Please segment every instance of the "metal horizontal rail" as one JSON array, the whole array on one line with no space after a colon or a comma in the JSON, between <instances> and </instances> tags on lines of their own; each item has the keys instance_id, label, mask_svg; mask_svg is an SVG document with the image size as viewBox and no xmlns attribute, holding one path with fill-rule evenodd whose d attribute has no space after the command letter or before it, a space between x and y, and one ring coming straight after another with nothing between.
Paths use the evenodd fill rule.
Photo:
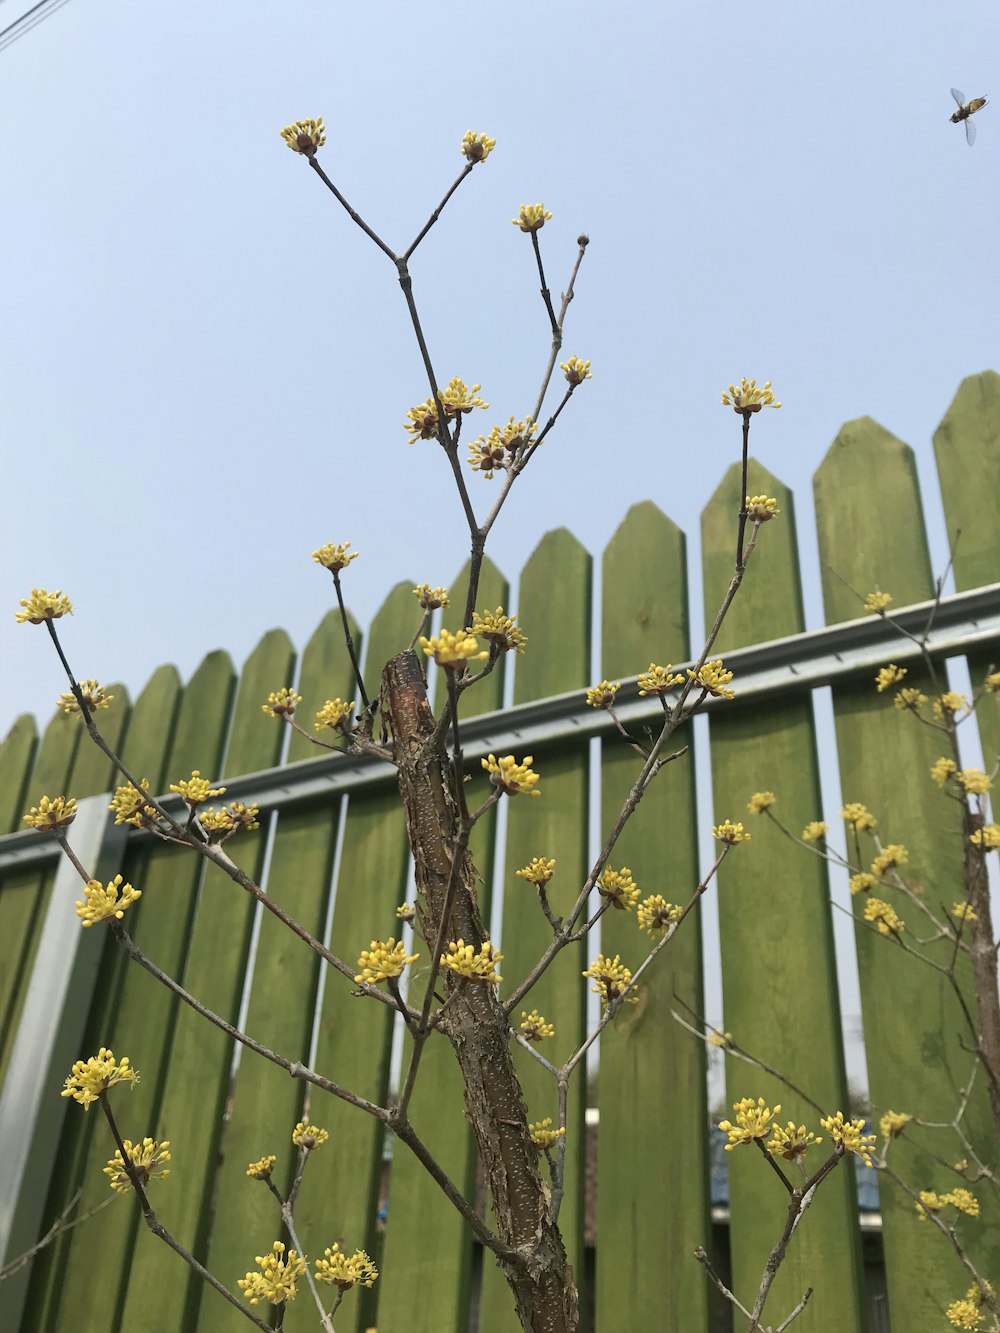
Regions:
<instances>
[{"instance_id":1,"label":"metal horizontal rail","mask_svg":"<svg viewBox=\"0 0 1000 1333\"><path fill-rule=\"evenodd\" d=\"M735 700L731 703L708 697L703 706L710 711L722 704L729 708L782 693L797 692L848 681L863 672L876 671L891 658L901 665L919 659L921 649L884 618L876 615L762 643L724 654L726 666L734 672ZM462 722L462 746L467 759L474 761L491 753L535 753L559 745L613 734L615 728L606 713L586 706L582 690L573 691L471 718ZM383 785L395 780L395 768L378 758L330 753L315 759L224 779L228 796L272 810ZM1000 666L1000 582L943 598L917 603L893 613L893 621L914 635L922 636L934 611L926 649L938 660L996 646ZM60 850L50 835L29 830L0 837L0 874L57 859ZM639 696L636 676L622 682L615 709L626 728L655 724L663 714L658 699ZM170 795L160 800L172 813L183 814L181 798ZM136 829L129 839L152 836ZM693 663L673 664L681 672Z\"/></svg>"}]
</instances>

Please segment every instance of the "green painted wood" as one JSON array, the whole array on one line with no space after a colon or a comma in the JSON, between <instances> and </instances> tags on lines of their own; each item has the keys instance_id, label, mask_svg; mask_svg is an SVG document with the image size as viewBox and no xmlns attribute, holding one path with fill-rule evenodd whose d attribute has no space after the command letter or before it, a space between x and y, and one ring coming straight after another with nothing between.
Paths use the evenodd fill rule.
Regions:
<instances>
[{"instance_id":1,"label":"green painted wood","mask_svg":"<svg viewBox=\"0 0 1000 1333\"><path fill-rule=\"evenodd\" d=\"M743 822L753 841L734 848L719 875L718 892L725 1028L741 1046L793 1079L831 1113L848 1107L827 875L821 858L793 849L766 817L747 814L747 802L755 790L776 792L775 814L796 836L807 822L822 817L811 697L797 693L771 703L740 706L738 676L732 683L737 699L713 712L710 723L714 824L727 818ZM860 1243L853 1175L848 1164L827 1180L797 1233L765 1307L768 1323L784 1320L810 1285L816 1294L796 1323L804 1333L862 1329ZM744 580L718 638L722 651L804 630L793 496L777 478L751 459L748 493L776 496L781 516L763 526ZM770 1249L782 1232L788 1198L760 1155L748 1147L728 1153L734 1292L752 1307ZM729 468L702 517L705 623L711 625L733 574L740 481L739 464ZM821 1133L816 1112L781 1084L732 1059L727 1064L727 1102L763 1095L770 1105L780 1102L782 1125L792 1119Z\"/></svg>"},{"instance_id":2,"label":"green painted wood","mask_svg":"<svg viewBox=\"0 0 1000 1333\"><path fill-rule=\"evenodd\" d=\"M210 1210L233 1057L232 1041L185 1005L177 1013L170 1054L170 1069L157 1124L157 1134L175 1145L170 1187L158 1192L157 1214L173 1235L204 1263L206 1257ZM184 974L184 986L208 1007L232 1023L237 1021L245 974L254 906L252 899L217 868L207 867L197 906ZM264 636L242 669L223 772L234 775L270 767L279 761L284 725L263 715L260 702L292 674L295 654L284 630L273 630ZM200 1277L179 1271L177 1256L164 1244L145 1244L141 1235L131 1264L121 1326L124 1330L160 1327L181 1329L209 1293ZM239 835L225 845L234 860L255 879L260 874L268 814L261 812L261 830ZM212 804L225 804L225 796Z\"/></svg>"},{"instance_id":3,"label":"green painted wood","mask_svg":"<svg viewBox=\"0 0 1000 1333\"><path fill-rule=\"evenodd\" d=\"M389 1328L404 1324L410 1333L466 1333L472 1241L466 1224L414 1156L398 1146L392 1164L390 1200L379 1285L379 1319ZM455 1183L474 1199L476 1146L465 1116L462 1078L449 1042L436 1033L425 1049L410 1109L410 1119L420 1136ZM496 819L492 813L474 828L470 849L482 879L479 891L480 910L489 922ZM502 702L504 657L490 676L463 696L462 718L498 709ZM504 578L491 562L484 560L478 603L481 610L507 606L509 588ZM451 606L443 610L443 626L457 629L468 586L468 565L450 585ZM419 1006L425 994L418 970L408 994L410 1003ZM435 707L439 712L446 694L444 672L438 674ZM420 937L413 948L429 959L429 947ZM404 1072L408 1064L410 1044L404 1043ZM413 1291L421 1290L421 1301L413 1302ZM435 1238L432 1247L427 1244L429 1234ZM475 766L467 766L475 781Z\"/></svg>"},{"instance_id":4,"label":"green painted wood","mask_svg":"<svg viewBox=\"0 0 1000 1333\"><path fill-rule=\"evenodd\" d=\"M156 1128L170 1061L170 1049L178 1007L168 991L136 965L118 972L118 991L113 1006L101 1006L104 1030L93 1044L111 1046L118 1058L127 1055L142 1080L131 1092L123 1090L113 1103L123 1138L158 1137ZM140 1230L139 1213L133 1199L124 1199L101 1215L100 1247L119 1257L119 1271L114 1278L93 1259L96 1233L69 1245L59 1282L58 1298L50 1308L48 1328L57 1329L77 1327L80 1310L86 1310L95 1328L118 1329L127 1275L135 1246L162 1244ZM158 846L150 850L143 866L128 866L129 877L143 892L143 899L129 914L128 926L139 947L170 975L182 980L202 867L201 859L182 849ZM205 659L186 688L177 718L167 773L168 782L189 776L196 767L206 776L216 773L233 689L233 668L225 653L215 652ZM81 1208L86 1209L102 1201L109 1187L101 1169L114 1152L109 1131L95 1128L83 1167Z\"/></svg>"},{"instance_id":5,"label":"green painted wood","mask_svg":"<svg viewBox=\"0 0 1000 1333\"><path fill-rule=\"evenodd\" d=\"M862 595L878 585L901 606L931 596L932 584L914 460L910 449L872 420L866 418L844 425L816 473L815 488L826 616L830 623L857 616L862 610L845 583ZM955 804L931 782L928 769L942 751L937 734L894 709L891 697L877 694L868 673L833 690L843 798L864 803L876 815L883 840L905 844L909 852L908 879L925 887L930 901L950 903L961 896L962 842ZM949 1120L956 1110L957 1089L969 1074L969 1057L959 1050L957 1035L963 1028L958 1005L945 982L878 934L858 924L857 942L870 1092L875 1111L908 1111L933 1121ZM969 1285L952 1252L928 1226L915 1225L913 1203L882 1176L880 1191L892 1327L925 1328L940 1320L943 1307ZM914 1129L892 1146L891 1165L916 1188L948 1189L959 1183L955 1175L919 1151L920 1133ZM983 1219L959 1229L982 1272L1000 1272L1000 1230L993 1200L982 1192ZM968 1107L968 1128L995 1169L997 1162L982 1085ZM927 1142L947 1160L960 1155L958 1145L929 1132ZM913 938L927 934L904 899L896 905ZM920 671L912 669L906 683L934 692ZM927 950L939 963L947 963L949 949L941 944ZM861 896L854 903L856 921L864 915ZM872 850L866 844L859 853L866 866Z\"/></svg>"},{"instance_id":6,"label":"green painted wood","mask_svg":"<svg viewBox=\"0 0 1000 1333\"><path fill-rule=\"evenodd\" d=\"M352 676L339 609L331 608L322 619L311 637L304 654L303 678L299 683L298 692L303 695L303 701L296 713L296 720L312 738L340 743L332 732L315 732L315 716L328 699L338 697L357 702L353 717L358 717L361 707L357 689ZM290 737L286 762L291 763L321 758L328 752L293 730ZM354 619L348 613L348 620L357 653L364 647L363 637Z\"/></svg>"},{"instance_id":7,"label":"green painted wood","mask_svg":"<svg viewBox=\"0 0 1000 1333\"><path fill-rule=\"evenodd\" d=\"M705 1047L671 1019L679 996L697 1012L703 1012L700 917L693 913L642 982L639 1005L625 1007L601 1042L597 1178L596 1327L601 1330L644 1328L652 1310L663 1328L701 1330L707 1328L709 1292L702 1270L688 1258L697 1245L710 1245ZM595 676L615 680L645 670L651 662L685 661L689 656L685 538L682 532L651 502L632 506L603 554L602 663ZM615 869L628 864L644 896L661 892L670 901L687 902L699 880L692 752L660 773L625 830L610 861ZM602 741L601 831L612 828L642 761L618 736ZM633 972L654 944L639 928L635 914L611 911L602 918L602 949L606 956L618 953ZM651 1113L656 1106L656 1147L650 1152ZM680 733L671 749L688 743L691 736ZM661 1263L648 1262L655 1252L672 1258Z\"/></svg>"},{"instance_id":8,"label":"green painted wood","mask_svg":"<svg viewBox=\"0 0 1000 1333\"><path fill-rule=\"evenodd\" d=\"M113 790L121 780L114 765L88 735L81 718L74 714L73 722L81 734L75 753L69 782L77 799ZM113 750L120 752L127 731L131 709L131 702L127 688L119 682L105 687L112 700L109 707L100 711L95 720L102 736Z\"/></svg>"},{"instance_id":9,"label":"green painted wood","mask_svg":"<svg viewBox=\"0 0 1000 1333\"><path fill-rule=\"evenodd\" d=\"M24 798L38 743L37 725L32 714L22 714L14 722L0 747L0 829L5 833L17 831L22 825L22 816L25 811Z\"/></svg>"},{"instance_id":10,"label":"green painted wood","mask_svg":"<svg viewBox=\"0 0 1000 1333\"><path fill-rule=\"evenodd\" d=\"M304 1245L317 1257L336 1240L350 1251L362 1247L378 1262L380 1244L376 1216L381 1183L383 1134L380 1123L340 1100L313 1093L310 1120L328 1129L331 1137L304 1180L296 1215ZM352 966L373 938L400 937L400 924L394 913L405 897L408 849L401 805L395 781L384 787L350 799L347 808L330 939L330 948ZM341 1085L381 1105L387 1104L392 1011L376 1001L354 996L351 981L330 969L326 974L316 1041L315 1068ZM400 582L391 590L371 626L364 672L371 697L378 691L382 664L407 645L415 627L412 582ZM373 1326L380 1281L370 1292L350 1293L337 1319L338 1331ZM292 1333L313 1329L314 1324L304 1306L285 1321ZM347 678L334 692L346 699L348 686Z\"/></svg>"},{"instance_id":11,"label":"green painted wood","mask_svg":"<svg viewBox=\"0 0 1000 1333\"><path fill-rule=\"evenodd\" d=\"M509 991L530 969L551 938L551 929L539 908L534 888L514 872L542 854L557 861L549 895L555 914L565 912L577 896L588 871L586 829L589 796L587 743L576 743L533 755L540 778L540 798L515 798L509 805L502 940L504 991ZM565 528L544 535L522 573L517 602L519 620L529 641L515 668L515 703L590 685L591 557ZM536 1007L557 1028L548 1055L556 1063L566 1059L584 1040L587 982L580 974L587 967L586 944L569 945L521 1004L527 1012ZM584 1160L586 1087L582 1069L570 1087L564 1200L559 1224L578 1285L584 1287ZM500 1271L487 1255L484 1260L480 1333L510 1333L518 1328L512 1298ZM559 1115L555 1081L524 1051L513 1048L530 1122ZM470 784L475 795L487 790L484 779ZM520 1008L511 1021L520 1022Z\"/></svg>"}]
</instances>

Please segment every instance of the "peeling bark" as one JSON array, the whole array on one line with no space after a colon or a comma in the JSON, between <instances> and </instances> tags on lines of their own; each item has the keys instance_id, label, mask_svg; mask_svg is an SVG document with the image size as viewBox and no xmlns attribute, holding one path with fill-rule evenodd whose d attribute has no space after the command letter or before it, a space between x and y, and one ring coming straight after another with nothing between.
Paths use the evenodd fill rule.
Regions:
<instances>
[{"instance_id":1,"label":"peeling bark","mask_svg":"<svg viewBox=\"0 0 1000 1333\"><path fill-rule=\"evenodd\" d=\"M507 1019L494 986L456 978L450 971L441 978L449 1002L440 1026L452 1045L464 1078L467 1115L472 1124L493 1203L499 1239L516 1252L516 1258L502 1262L522 1328L533 1333L574 1333L578 1323L577 1292L558 1227L548 1219L548 1194L539 1171L538 1152L530 1140L526 1108L510 1051ZM425 940L433 948L445 906L453 853L463 831L457 784L460 780L444 739L434 742L435 726L420 666L413 651L392 658L383 671L383 719L389 723L415 869L420 921ZM478 910L475 866L466 852L450 910L446 939L462 939L476 949L489 937Z\"/></svg>"}]
</instances>

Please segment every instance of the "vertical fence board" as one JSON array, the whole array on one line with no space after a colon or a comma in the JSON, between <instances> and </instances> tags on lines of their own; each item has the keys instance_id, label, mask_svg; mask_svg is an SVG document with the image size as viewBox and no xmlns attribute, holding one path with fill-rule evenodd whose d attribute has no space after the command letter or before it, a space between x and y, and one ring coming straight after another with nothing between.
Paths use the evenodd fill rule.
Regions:
<instances>
[{"instance_id":1,"label":"vertical fence board","mask_svg":"<svg viewBox=\"0 0 1000 1333\"><path fill-rule=\"evenodd\" d=\"M822 859L790 846L766 816L748 815L746 802L757 789L776 792L775 814L794 835L821 815L817 758L810 695L798 693L767 703L740 706L738 677L732 680L737 699L716 708L710 720L714 823L728 818L743 822L753 841L733 848L718 877L725 1026L739 1045L791 1078L830 1114L848 1107L827 877ZM810 1285L816 1294L795 1325L803 1330L861 1330L860 1238L851 1162L847 1161L824 1183L797 1234L768 1298L767 1322L784 1320ZM751 459L748 492L777 497L781 516L763 526L747 574L719 635L713 654L804 629L792 495L783 484ZM734 1292L751 1308L771 1249L781 1235L788 1199L758 1154L749 1147L727 1153ZM734 570L740 471L734 463L705 510L702 525L706 625L712 623ZM775 1080L731 1058L727 1063L727 1102L758 1096L782 1107L780 1123L805 1123L820 1134L817 1111ZM830 1144L827 1135L809 1165L815 1170Z\"/></svg>"},{"instance_id":2,"label":"vertical fence board","mask_svg":"<svg viewBox=\"0 0 1000 1333\"><path fill-rule=\"evenodd\" d=\"M14 1013L20 1010L22 990L33 948L29 944L39 924L40 878L37 873L25 872L18 875L8 875L0 885L0 938L4 941L5 965L0 971L0 1081L2 1081L14 1033ZM0 748L0 829L4 833L16 831L23 826L24 800L37 747L37 730L34 718L26 714L17 719Z\"/></svg>"},{"instance_id":3,"label":"vertical fence board","mask_svg":"<svg viewBox=\"0 0 1000 1333\"><path fill-rule=\"evenodd\" d=\"M552 908L558 916L573 903L588 872L586 830L589 798L587 743L564 744L534 756L542 793L538 799L516 798L509 803L502 941L504 986L508 989L528 972L551 939L551 929L538 906L534 887L514 875L536 855L556 859L555 877L549 885ZM519 622L527 633L527 649L515 666L515 702L522 702L589 685L591 585L591 557L565 528L544 535L522 573L518 597ZM586 943L569 945L523 1001L524 1010L538 1009L557 1028L548 1057L561 1063L579 1047L585 1037L586 981L581 975L586 965ZM582 1067L569 1087L565 1193L559 1224L578 1283L584 1284L583 1188L586 1090ZM509 1288L491 1257L485 1256L480 1333L508 1333L518 1327ZM515 1046L514 1055L531 1122L559 1115L555 1082L527 1053ZM520 1022L520 1009L511 1015L512 1024ZM472 782L473 791L484 789L482 782Z\"/></svg>"},{"instance_id":4,"label":"vertical fence board","mask_svg":"<svg viewBox=\"0 0 1000 1333\"><path fill-rule=\"evenodd\" d=\"M233 1053L231 1039L183 1004L178 1010L170 1052L170 1070L157 1123L158 1136L170 1140L174 1154L170 1184L157 1192L156 1212L169 1231L204 1263L207 1251L207 1229ZM199 896L183 979L186 990L230 1023L237 1021L250 939L254 900L219 870L208 865ZM230 777L274 765L279 757L283 725L262 715L261 702L290 677L294 655L285 631L273 630L262 639L241 671L227 756L220 770ZM128 1277L128 1290L121 1325L124 1330L159 1327L181 1329L203 1299L215 1300L195 1273L181 1273L178 1258L167 1246L140 1235ZM267 817L262 810L260 831L240 834L226 846L232 856L253 878L259 877ZM209 803L217 807L226 803L225 795Z\"/></svg>"},{"instance_id":5,"label":"vertical fence board","mask_svg":"<svg viewBox=\"0 0 1000 1333\"><path fill-rule=\"evenodd\" d=\"M891 593L900 607L929 597L932 587L915 467L911 450L868 417L844 425L816 474L815 486L826 617L829 624L864 614L857 597L877 586ZM961 898L962 833L955 806L931 781L928 768L943 750L938 735L893 708L891 695L877 695L870 674L836 687L833 692L843 799L863 802L877 818L883 841L904 843L910 853L905 878L925 888L929 907ZM867 1063L874 1113L900 1109L933 1121L949 1120L957 1110L958 1090L970 1073L970 1057L960 1050L956 1035L963 1030L961 1014L945 980L863 923L864 894L854 901ZM946 1304L967 1288L967 1278L941 1235L917 1220L912 1201L882 1175L879 1182L891 1320L894 1328L925 1328L940 1319ZM947 1190L960 1183L956 1175L918 1150L920 1139L947 1159L960 1156L959 1144L912 1129L890 1147L889 1164L916 1189ZM1000 1237L990 1200L983 1196L983 1220L959 1226L963 1241L988 1273L999 1271ZM989 1145L988 1113L982 1096L974 1094L966 1121L973 1140ZM912 935L929 934L917 911L890 888L879 894L894 904ZM875 850L865 837L858 854L849 835L849 854L866 868ZM912 667L906 683L934 693L924 671ZM927 951L945 965L951 952L943 941ZM986 1158L996 1165L994 1144Z\"/></svg>"},{"instance_id":6,"label":"vertical fence board","mask_svg":"<svg viewBox=\"0 0 1000 1333\"><path fill-rule=\"evenodd\" d=\"M467 1225L414 1156L400 1147L394 1153L379 1298L379 1319L389 1329L404 1321L409 1333L466 1333L472 1241ZM425 1047L410 1107L410 1119L420 1137L456 1185L471 1199L475 1196L476 1142L465 1116L464 1086L453 1050L442 1034L436 1032ZM479 905L485 921L489 922L496 820L493 812L474 828L469 848L482 879L479 890ZM504 660L488 678L463 696L461 718L499 709L502 703ZM478 602L479 610L507 607L508 585L498 570L487 560L483 565ZM450 585L450 607L443 610L442 625L455 629L463 610L468 584L468 565ZM421 953L408 994L409 1003L419 1008L425 993L420 979L430 961L430 946L417 935L412 951ZM445 672L438 673L435 707L439 712L446 696ZM402 1068L405 1075L412 1044L404 1038ZM421 1301L413 1302L415 1290L421 1291ZM475 782L477 765L468 767Z\"/></svg>"},{"instance_id":7,"label":"vertical fence board","mask_svg":"<svg viewBox=\"0 0 1000 1333\"><path fill-rule=\"evenodd\" d=\"M0 834L18 831L23 826L22 817L25 812L24 799L38 743L37 725L33 716L29 714L22 714L15 720L0 747Z\"/></svg>"},{"instance_id":8,"label":"vertical fence board","mask_svg":"<svg viewBox=\"0 0 1000 1333\"><path fill-rule=\"evenodd\" d=\"M696 1245L710 1243L705 1047L671 1019L679 996L697 1012L703 1011L700 915L695 911L641 982L639 1005L626 1005L601 1040L597 1190L596 1327L601 1333L655 1326L672 1329L705 1330L708 1317L708 1284L691 1255ZM690 646L684 534L654 505L647 502L631 508L603 554L602 663L596 675L612 680L645 671L650 662L686 661ZM628 865L644 897L660 892L671 902L686 903L699 880L692 751L663 770L641 803L611 857L612 866ZM602 741L602 837L611 828L643 761L615 734ZM654 942L639 930L635 914L610 911L602 919L602 949L607 957L618 953L633 972ZM656 1146L651 1152L650 1113L656 1107ZM675 736L671 749L690 743L690 731Z\"/></svg>"}]
</instances>

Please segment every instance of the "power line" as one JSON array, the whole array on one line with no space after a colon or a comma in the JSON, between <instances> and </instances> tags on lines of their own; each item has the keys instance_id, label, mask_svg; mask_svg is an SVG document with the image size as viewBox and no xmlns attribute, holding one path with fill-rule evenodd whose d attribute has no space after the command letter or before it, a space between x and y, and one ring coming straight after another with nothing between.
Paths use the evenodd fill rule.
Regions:
<instances>
[{"instance_id":1,"label":"power line","mask_svg":"<svg viewBox=\"0 0 1000 1333\"><path fill-rule=\"evenodd\" d=\"M26 34L66 4L69 0L40 0L12 23L0 31L0 52Z\"/></svg>"}]
</instances>

